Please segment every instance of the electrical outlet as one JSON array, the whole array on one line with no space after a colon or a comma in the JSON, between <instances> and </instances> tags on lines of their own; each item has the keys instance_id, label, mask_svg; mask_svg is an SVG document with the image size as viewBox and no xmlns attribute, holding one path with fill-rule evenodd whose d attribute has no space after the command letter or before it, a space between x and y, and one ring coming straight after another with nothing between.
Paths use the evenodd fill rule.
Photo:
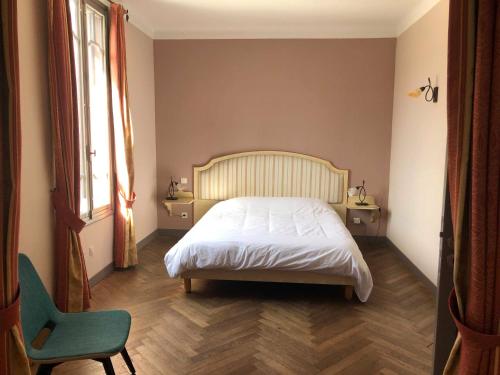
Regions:
<instances>
[{"instance_id":1,"label":"electrical outlet","mask_svg":"<svg viewBox=\"0 0 500 375\"><path fill-rule=\"evenodd\" d=\"M182 212L181 214L181 218L183 219L187 219L188 217L188 213L186 212Z\"/></svg>"},{"instance_id":2,"label":"electrical outlet","mask_svg":"<svg viewBox=\"0 0 500 375\"><path fill-rule=\"evenodd\" d=\"M356 224L361 224L361 219L358 217L354 217L353 219L353 223Z\"/></svg>"},{"instance_id":3,"label":"electrical outlet","mask_svg":"<svg viewBox=\"0 0 500 375\"><path fill-rule=\"evenodd\" d=\"M92 256L90 257L94 256L94 248L95 247L91 246L88 248L88 252L89 256Z\"/></svg>"},{"instance_id":4,"label":"electrical outlet","mask_svg":"<svg viewBox=\"0 0 500 375\"><path fill-rule=\"evenodd\" d=\"M181 177L180 181L181 182L179 183L184 185L188 183L188 178L184 177Z\"/></svg>"}]
</instances>

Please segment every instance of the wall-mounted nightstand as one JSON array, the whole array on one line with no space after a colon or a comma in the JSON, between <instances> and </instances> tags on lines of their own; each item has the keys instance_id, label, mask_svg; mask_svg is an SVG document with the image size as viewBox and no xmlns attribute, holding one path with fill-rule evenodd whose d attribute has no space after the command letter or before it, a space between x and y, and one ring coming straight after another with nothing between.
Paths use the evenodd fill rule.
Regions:
<instances>
[{"instance_id":1,"label":"wall-mounted nightstand","mask_svg":"<svg viewBox=\"0 0 500 375\"><path fill-rule=\"evenodd\" d=\"M173 200L162 199L162 204L167 211L169 215L169 216L173 216L173 208L176 206L188 205L189 207L194 202L193 193L191 192L177 192L175 196L179 199Z\"/></svg>"},{"instance_id":2,"label":"wall-mounted nightstand","mask_svg":"<svg viewBox=\"0 0 500 375\"><path fill-rule=\"evenodd\" d=\"M381 210L379 206L375 204L374 196L366 196L365 202L369 205L358 205L355 203L360 201L358 196L353 196L348 198L346 209L351 210L361 210L370 212L370 222L374 222L380 218Z\"/></svg>"}]
</instances>

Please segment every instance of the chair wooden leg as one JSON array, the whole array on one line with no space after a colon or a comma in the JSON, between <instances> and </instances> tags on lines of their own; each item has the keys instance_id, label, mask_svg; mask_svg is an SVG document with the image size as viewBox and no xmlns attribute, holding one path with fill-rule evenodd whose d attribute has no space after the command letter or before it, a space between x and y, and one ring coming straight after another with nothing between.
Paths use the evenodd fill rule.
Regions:
<instances>
[{"instance_id":1,"label":"chair wooden leg","mask_svg":"<svg viewBox=\"0 0 500 375\"><path fill-rule=\"evenodd\" d=\"M131 359L125 347L121 352L121 354L131 374L135 374L136 372Z\"/></svg>"},{"instance_id":2,"label":"chair wooden leg","mask_svg":"<svg viewBox=\"0 0 500 375\"><path fill-rule=\"evenodd\" d=\"M345 298L349 301L351 301L353 297L353 291L354 289L352 285L346 285L344 290L344 294Z\"/></svg>"},{"instance_id":3,"label":"chair wooden leg","mask_svg":"<svg viewBox=\"0 0 500 375\"><path fill-rule=\"evenodd\" d=\"M39 366L36 374L39 375L49 375L52 373L52 369L61 363L53 363L51 364L40 364Z\"/></svg>"},{"instance_id":4,"label":"chair wooden leg","mask_svg":"<svg viewBox=\"0 0 500 375\"><path fill-rule=\"evenodd\" d=\"M115 375L115 372L112 363L111 358L107 357L109 358L105 358L100 361L103 365L106 375Z\"/></svg>"},{"instance_id":5,"label":"chair wooden leg","mask_svg":"<svg viewBox=\"0 0 500 375\"><path fill-rule=\"evenodd\" d=\"M185 293L191 293L191 278L184 278L184 285Z\"/></svg>"}]
</instances>

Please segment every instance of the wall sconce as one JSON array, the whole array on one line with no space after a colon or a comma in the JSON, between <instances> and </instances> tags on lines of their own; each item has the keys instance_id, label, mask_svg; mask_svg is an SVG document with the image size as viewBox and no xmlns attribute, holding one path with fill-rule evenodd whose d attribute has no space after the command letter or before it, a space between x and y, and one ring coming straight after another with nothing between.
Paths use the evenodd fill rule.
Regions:
<instances>
[{"instance_id":1,"label":"wall sconce","mask_svg":"<svg viewBox=\"0 0 500 375\"><path fill-rule=\"evenodd\" d=\"M417 98L418 97L425 91L425 93L424 97L427 102L431 102L437 103L438 99L438 87L436 86L434 87L432 86L430 78L428 78L428 84L424 86L418 88L408 93L408 97L409 96L413 98Z\"/></svg>"}]
</instances>

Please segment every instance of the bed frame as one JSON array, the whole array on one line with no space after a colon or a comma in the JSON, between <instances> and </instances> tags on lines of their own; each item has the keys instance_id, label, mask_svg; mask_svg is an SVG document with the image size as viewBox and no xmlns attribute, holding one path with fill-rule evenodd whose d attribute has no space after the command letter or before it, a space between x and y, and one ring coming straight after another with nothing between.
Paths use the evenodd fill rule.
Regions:
<instances>
[{"instance_id":1,"label":"bed frame","mask_svg":"<svg viewBox=\"0 0 500 375\"><path fill-rule=\"evenodd\" d=\"M348 179L348 170L338 169L328 161L307 155L281 151L252 151L226 155L212 159L206 165L193 167L193 215L195 224L215 203L231 198L245 196L284 197L304 197L321 199L329 203L345 222L346 214ZM295 283L341 285L345 287L345 297L352 300L354 280L350 277L328 275L314 272L261 270L247 270L231 271L214 269L185 271L181 276L184 280L184 286L187 293L191 292L191 279L232 280Z\"/></svg>"}]
</instances>

